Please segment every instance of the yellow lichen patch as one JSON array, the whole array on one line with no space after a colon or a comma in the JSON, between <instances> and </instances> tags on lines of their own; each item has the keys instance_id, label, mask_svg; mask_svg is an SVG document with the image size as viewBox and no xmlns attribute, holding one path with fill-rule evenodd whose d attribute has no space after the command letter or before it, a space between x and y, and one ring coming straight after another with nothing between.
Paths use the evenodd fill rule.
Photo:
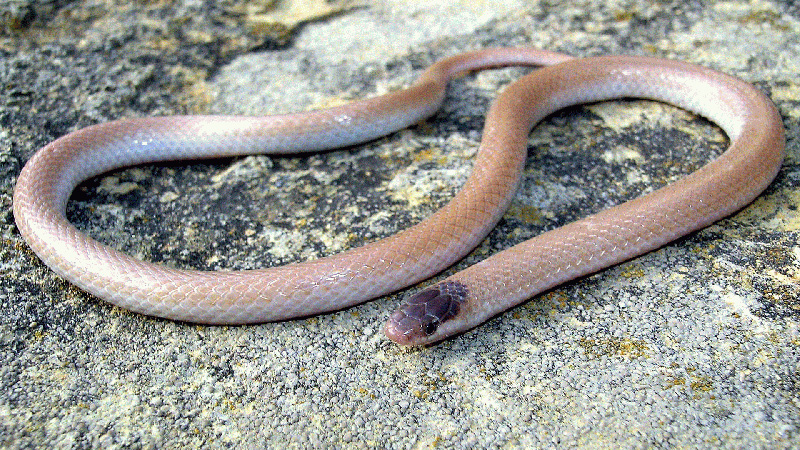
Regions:
<instances>
[{"instance_id":1,"label":"yellow lichen patch","mask_svg":"<svg viewBox=\"0 0 800 450\"><path fill-rule=\"evenodd\" d=\"M759 26L765 25L765 23L770 25L774 28L781 31L789 31L790 27L783 17L781 13L777 11L767 10L755 10L739 18L739 22L743 25L749 25L753 24Z\"/></svg>"},{"instance_id":2,"label":"yellow lichen patch","mask_svg":"<svg viewBox=\"0 0 800 450\"><path fill-rule=\"evenodd\" d=\"M673 377L668 379L666 385L665 384L665 389L669 389L674 387L677 386L682 386L686 384L686 379L683 377Z\"/></svg>"},{"instance_id":3,"label":"yellow lichen patch","mask_svg":"<svg viewBox=\"0 0 800 450\"><path fill-rule=\"evenodd\" d=\"M625 10L619 10L614 13L614 20L618 22L628 22L634 19L635 18L635 14L631 11Z\"/></svg>"},{"instance_id":4,"label":"yellow lichen patch","mask_svg":"<svg viewBox=\"0 0 800 450\"><path fill-rule=\"evenodd\" d=\"M644 276L645 272L641 266L635 264L631 264L630 266L624 267L622 273L621 271L621 276L628 278L640 278Z\"/></svg>"},{"instance_id":5,"label":"yellow lichen patch","mask_svg":"<svg viewBox=\"0 0 800 450\"><path fill-rule=\"evenodd\" d=\"M199 112L206 112L214 99L214 95L212 91L204 80L198 80L192 84L187 90L183 99L183 103L194 111Z\"/></svg>"},{"instance_id":6,"label":"yellow lichen patch","mask_svg":"<svg viewBox=\"0 0 800 450\"><path fill-rule=\"evenodd\" d=\"M206 81L208 76L208 71L192 69L181 66L176 66L170 69L170 73L175 79L177 84L185 87L181 93L180 103L189 110L195 113L206 113L214 98L214 94Z\"/></svg>"},{"instance_id":7,"label":"yellow lichen patch","mask_svg":"<svg viewBox=\"0 0 800 450\"><path fill-rule=\"evenodd\" d=\"M125 195L135 190L140 187L137 183L129 182L121 182L118 176L107 176L102 178L102 180L98 190L115 195Z\"/></svg>"},{"instance_id":8,"label":"yellow lichen patch","mask_svg":"<svg viewBox=\"0 0 800 450\"><path fill-rule=\"evenodd\" d=\"M777 85L772 88L770 92L770 96L775 102L788 101L794 101L800 97L800 85L796 83L784 85L786 86ZM788 108L781 112L791 119L796 119L800 118L800 109L796 108Z\"/></svg>"},{"instance_id":9,"label":"yellow lichen patch","mask_svg":"<svg viewBox=\"0 0 800 450\"><path fill-rule=\"evenodd\" d=\"M613 164L622 164L628 161L632 161L638 164L641 164L646 160L642 154L640 149L632 146L619 145L604 151L600 156L606 163Z\"/></svg>"},{"instance_id":10,"label":"yellow lichen patch","mask_svg":"<svg viewBox=\"0 0 800 450\"><path fill-rule=\"evenodd\" d=\"M357 392L362 395L370 398L374 398L376 397L374 393L371 392L365 388L361 387L360 387L356 389Z\"/></svg>"},{"instance_id":11,"label":"yellow lichen patch","mask_svg":"<svg viewBox=\"0 0 800 450\"><path fill-rule=\"evenodd\" d=\"M583 347L587 355L594 356L600 356L604 355L609 356L622 356L633 359L647 356L646 351L649 349L644 341L637 341L625 338L621 339L609 337L596 339L582 338L578 342L581 347Z\"/></svg>"},{"instance_id":12,"label":"yellow lichen patch","mask_svg":"<svg viewBox=\"0 0 800 450\"><path fill-rule=\"evenodd\" d=\"M229 399L225 399L221 402L223 406L230 411L236 410L237 408L236 404L233 400Z\"/></svg>"},{"instance_id":13,"label":"yellow lichen patch","mask_svg":"<svg viewBox=\"0 0 800 450\"><path fill-rule=\"evenodd\" d=\"M539 209L531 206L519 204L514 204L509 209L507 213L508 215L516 218L527 224L541 224L544 216Z\"/></svg>"},{"instance_id":14,"label":"yellow lichen patch","mask_svg":"<svg viewBox=\"0 0 800 450\"><path fill-rule=\"evenodd\" d=\"M241 12L246 15L248 25L253 33L270 36L279 42L287 39L298 25L317 20L321 20L344 12L356 6L354 2L346 1L331 3L325 0L262 0L258 1L245 3L245 10Z\"/></svg>"},{"instance_id":15,"label":"yellow lichen patch","mask_svg":"<svg viewBox=\"0 0 800 450\"><path fill-rule=\"evenodd\" d=\"M543 294L541 302L530 302L531 307L526 309L535 316L544 313L554 314L558 312L558 309L566 308L569 304L569 298L560 291L552 291L547 293Z\"/></svg>"},{"instance_id":16,"label":"yellow lichen patch","mask_svg":"<svg viewBox=\"0 0 800 450\"><path fill-rule=\"evenodd\" d=\"M800 205L800 191L796 190L783 190L785 191L771 195L759 197L754 203L736 216L736 219L742 219L751 222L757 222L767 228L779 231L795 231L800 230L800 216L796 212Z\"/></svg>"},{"instance_id":17,"label":"yellow lichen patch","mask_svg":"<svg viewBox=\"0 0 800 450\"><path fill-rule=\"evenodd\" d=\"M705 376L693 376L691 381L689 385L693 391L707 392L713 389L713 384L710 378Z\"/></svg>"},{"instance_id":18,"label":"yellow lichen patch","mask_svg":"<svg viewBox=\"0 0 800 450\"><path fill-rule=\"evenodd\" d=\"M431 189L426 189L419 187L422 185L417 185L402 183L396 183L396 185L390 184L390 189L392 189L391 196L393 200L407 204L409 208L415 208L421 205L429 204L430 200L430 195Z\"/></svg>"},{"instance_id":19,"label":"yellow lichen patch","mask_svg":"<svg viewBox=\"0 0 800 450\"><path fill-rule=\"evenodd\" d=\"M429 147L414 152L413 157L413 161L416 163L429 161L433 160L435 155L441 154L441 149L436 149Z\"/></svg>"}]
</instances>

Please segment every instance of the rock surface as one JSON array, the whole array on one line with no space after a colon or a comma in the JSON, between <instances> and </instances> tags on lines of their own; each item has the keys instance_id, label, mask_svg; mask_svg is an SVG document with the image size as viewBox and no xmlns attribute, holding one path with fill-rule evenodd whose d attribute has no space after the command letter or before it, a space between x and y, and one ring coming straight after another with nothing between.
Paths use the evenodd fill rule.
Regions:
<instances>
[{"instance_id":1,"label":"rock surface","mask_svg":"<svg viewBox=\"0 0 800 450\"><path fill-rule=\"evenodd\" d=\"M0 6L0 196L2 233L0 271L0 446L7 448L285 448L564 448L790 448L800 446L800 356L797 193L800 126L800 6L787 1L485 1L244 2L137 2L115 7L111 2L14 0ZM773 185L745 211L657 251L541 295L470 332L430 348L403 350L383 338L380 326L405 292L320 317L257 326L205 327L140 316L113 307L72 287L41 264L18 234L10 209L14 182L23 164L45 143L83 126L124 117L176 114L264 114L321 108L406 87L433 60L470 49L510 45L534 46L582 56L623 53L671 57L709 66L753 82L776 102L787 124L787 161ZM239 269L270 266L332 254L390 234L420 220L450 199L468 174L487 108L500 89L529 70L514 68L469 75L454 81L442 111L425 123L363 146L306 157L254 157L130 168L82 184L67 211L71 221L98 239L141 258L179 267ZM656 188L702 165L726 147L725 134L708 122L674 108L649 102L625 101L571 108L552 116L531 133L526 178L514 204L493 233L456 270L539 233Z\"/></svg>"}]
</instances>

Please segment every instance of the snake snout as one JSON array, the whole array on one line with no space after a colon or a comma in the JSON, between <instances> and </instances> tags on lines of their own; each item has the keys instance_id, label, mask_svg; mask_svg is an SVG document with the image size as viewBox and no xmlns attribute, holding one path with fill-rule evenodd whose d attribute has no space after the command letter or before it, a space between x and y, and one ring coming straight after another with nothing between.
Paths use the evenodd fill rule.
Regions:
<instances>
[{"instance_id":1,"label":"snake snout","mask_svg":"<svg viewBox=\"0 0 800 450\"><path fill-rule=\"evenodd\" d=\"M429 337L433 335L441 324L457 316L467 293L466 287L459 282L449 281L421 291L408 298L389 318L385 327L385 333L390 340L402 345L415 345L419 343L430 341Z\"/></svg>"}]
</instances>

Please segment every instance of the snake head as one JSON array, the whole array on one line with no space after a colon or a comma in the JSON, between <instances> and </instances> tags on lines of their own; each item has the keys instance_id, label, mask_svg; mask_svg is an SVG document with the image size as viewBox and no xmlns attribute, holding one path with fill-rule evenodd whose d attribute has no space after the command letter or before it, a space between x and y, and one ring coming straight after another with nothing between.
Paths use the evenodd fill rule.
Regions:
<instances>
[{"instance_id":1,"label":"snake head","mask_svg":"<svg viewBox=\"0 0 800 450\"><path fill-rule=\"evenodd\" d=\"M439 339L429 339L434 335L441 324L457 316L466 297L467 293L466 285L453 281L446 281L410 296L389 318L384 330L387 337L400 345L419 345Z\"/></svg>"}]
</instances>

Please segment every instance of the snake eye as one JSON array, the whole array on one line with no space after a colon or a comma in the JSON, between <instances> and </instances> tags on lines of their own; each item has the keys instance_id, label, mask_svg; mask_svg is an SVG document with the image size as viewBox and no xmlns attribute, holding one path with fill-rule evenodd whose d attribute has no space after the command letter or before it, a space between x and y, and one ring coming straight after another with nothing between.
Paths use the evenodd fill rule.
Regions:
<instances>
[{"instance_id":1,"label":"snake eye","mask_svg":"<svg viewBox=\"0 0 800 450\"><path fill-rule=\"evenodd\" d=\"M437 329L440 322L438 320L434 319L424 325L424 333L428 336L432 335L436 330Z\"/></svg>"}]
</instances>

